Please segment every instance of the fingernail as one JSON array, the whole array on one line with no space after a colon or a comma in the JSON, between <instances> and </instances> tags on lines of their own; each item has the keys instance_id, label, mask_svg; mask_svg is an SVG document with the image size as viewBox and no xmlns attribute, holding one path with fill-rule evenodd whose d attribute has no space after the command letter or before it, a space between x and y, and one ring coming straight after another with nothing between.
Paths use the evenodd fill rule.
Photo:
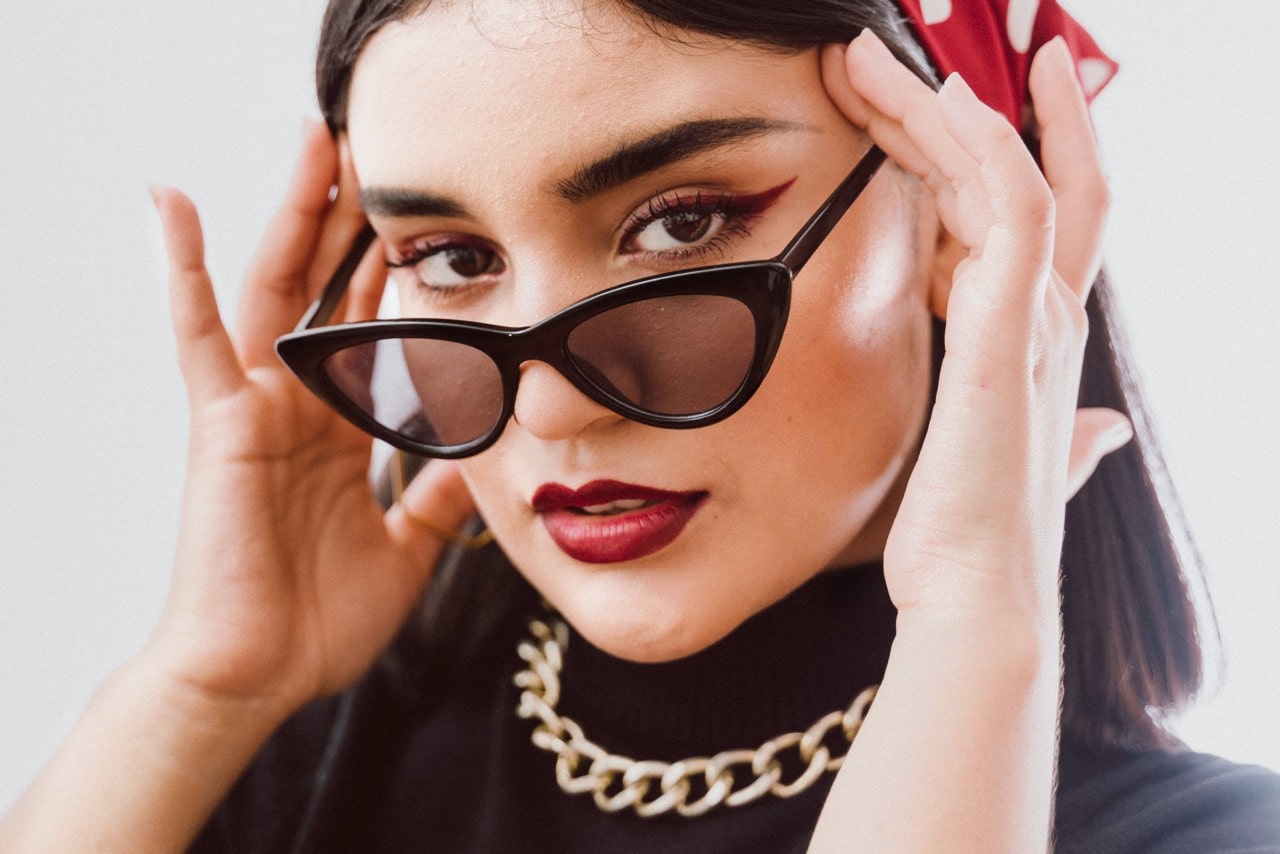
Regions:
<instances>
[{"instance_id":1,"label":"fingernail","mask_svg":"<svg viewBox=\"0 0 1280 854\"><path fill-rule=\"evenodd\" d=\"M952 72L946 79L938 92L940 98L957 102L977 100L977 97L969 85L958 72Z\"/></svg>"},{"instance_id":2,"label":"fingernail","mask_svg":"<svg viewBox=\"0 0 1280 854\"><path fill-rule=\"evenodd\" d=\"M1105 431L1104 438L1110 450L1116 450L1122 447L1134 438L1134 431L1131 421L1127 418L1122 417Z\"/></svg>"},{"instance_id":3,"label":"fingernail","mask_svg":"<svg viewBox=\"0 0 1280 854\"><path fill-rule=\"evenodd\" d=\"M153 205L158 212L160 209L160 195L164 188L162 185L156 184L152 184L148 185L148 190L152 200Z\"/></svg>"},{"instance_id":4,"label":"fingernail","mask_svg":"<svg viewBox=\"0 0 1280 854\"><path fill-rule=\"evenodd\" d=\"M865 46L866 49L876 53L888 53L888 48L879 37L871 28L868 27L863 29L855 39L852 44Z\"/></svg>"},{"instance_id":5,"label":"fingernail","mask_svg":"<svg viewBox=\"0 0 1280 854\"><path fill-rule=\"evenodd\" d=\"M1076 77L1074 57L1064 37L1059 34L1046 45L1050 52L1050 58L1058 67L1060 71L1070 77L1074 81Z\"/></svg>"},{"instance_id":6,"label":"fingernail","mask_svg":"<svg viewBox=\"0 0 1280 854\"><path fill-rule=\"evenodd\" d=\"M1071 81L1071 85L1083 94L1083 89L1075 57L1063 36L1059 35L1054 40L1057 44L1054 49L1061 73Z\"/></svg>"}]
</instances>

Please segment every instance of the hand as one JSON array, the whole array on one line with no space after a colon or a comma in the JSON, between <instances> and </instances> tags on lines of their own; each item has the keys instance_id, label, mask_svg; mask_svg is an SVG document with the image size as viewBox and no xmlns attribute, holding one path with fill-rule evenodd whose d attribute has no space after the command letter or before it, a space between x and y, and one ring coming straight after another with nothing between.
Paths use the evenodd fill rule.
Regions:
<instances>
[{"instance_id":1,"label":"hand","mask_svg":"<svg viewBox=\"0 0 1280 854\"><path fill-rule=\"evenodd\" d=\"M1129 440L1128 420L1114 410L1074 410L1087 325L1083 306L1099 267L1099 247L1109 199L1087 112L1064 43L1052 42L1036 56L1031 73L1032 96L1042 127L1043 177L1019 136L1004 118L979 103L962 79L954 75L937 95L896 61L873 35L864 35L846 52L829 49L823 70L831 97L899 166L917 177L933 195L950 257L959 259L939 299L947 316L946 351L930 426L886 549L885 562L890 589L899 608L995 614L1006 621L1013 610L1056 625L1058 560L1065 503L1103 456Z\"/></svg>"},{"instance_id":2,"label":"hand","mask_svg":"<svg viewBox=\"0 0 1280 854\"><path fill-rule=\"evenodd\" d=\"M360 675L389 640L423 590L442 543L404 513L456 528L473 509L469 495L452 465L432 462L391 511L382 513L368 486L370 439L313 397L277 359L274 338L292 329L362 225L354 177L323 125L308 128L300 162L283 206L270 226L244 288L235 341L221 323L204 263L201 229L193 204L176 190L155 191L169 257L173 322L191 410L189 465L174 581L164 615L145 653L181 682L211 696L272 701L285 714L315 696L340 690ZM369 317L387 275L376 243L353 281L348 318ZM328 191L338 181L338 197L331 204Z\"/></svg>"},{"instance_id":3,"label":"hand","mask_svg":"<svg viewBox=\"0 0 1280 854\"><path fill-rule=\"evenodd\" d=\"M936 94L896 61L869 31L844 50L829 47L822 58L827 92L847 117L930 192L943 233L933 300L947 318L945 350L931 421L885 549L885 578L900 615L888 667L876 699L827 800L810 850L847 850L850 838L872 851L1027 851L1045 848L1049 835L1060 678L1059 558L1066 501L1103 455L1129 440L1128 422L1118 412L1075 409L1087 325L1084 304L1097 270L1107 195L1089 117L1064 45L1056 40L1038 53L1031 68L1031 93L1042 128L1043 175L1008 120L981 104L954 75Z\"/></svg>"}]
</instances>

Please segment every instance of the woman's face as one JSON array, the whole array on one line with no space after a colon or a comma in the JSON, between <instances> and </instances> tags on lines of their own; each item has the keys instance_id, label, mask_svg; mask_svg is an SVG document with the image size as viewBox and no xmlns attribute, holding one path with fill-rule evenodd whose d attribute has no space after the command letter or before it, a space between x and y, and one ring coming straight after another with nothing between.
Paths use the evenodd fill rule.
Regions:
<instances>
[{"instance_id":1,"label":"woman's face","mask_svg":"<svg viewBox=\"0 0 1280 854\"><path fill-rule=\"evenodd\" d=\"M817 50L787 56L697 36L663 38L608 5L481 3L440 5L371 38L355 68L349 103L349 150L362 190L408 191L418 205L366 205L391 260L412 262L392 271L405 313L525 326L605 287L658 272L731 260L755 260L775 256L870 145L830 102L821 85ZM930 374L927 278L934 226L915 189L895 168L884 168L795 280L789 324L772 369L754 397L733 417L703 429L673 430L642 426L599 406L542 362L525 363L513 418L495 445L462 465L480 512L518 569L595 645L629 660L666 661L698 651L827 567L876 558L922 428Z\"/></svg>"}]
</instances>

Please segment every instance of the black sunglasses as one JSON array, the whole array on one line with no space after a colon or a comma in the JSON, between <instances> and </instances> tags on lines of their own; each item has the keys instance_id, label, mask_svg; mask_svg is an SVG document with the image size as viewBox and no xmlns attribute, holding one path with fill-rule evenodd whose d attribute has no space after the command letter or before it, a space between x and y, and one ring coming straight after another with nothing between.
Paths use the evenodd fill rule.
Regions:
<instances>
[{"instance_id":1,"label":"black sunglasses","mask_svg":"<svg viewBox=\"0 0 1280 854\"><path fill-rule=\"evenodd\" d=\"M390 319L326 326L375 235L366 226L323 292L294 331L275 342L280 359L318 396L361 429L399 449L424 456L458 458L475 454L495 443L513 412L522 363L536 360L552 366L592 400L634 421L657 427L695 428L721 421L742 407L761 384L778 348L788 316L792 280L867 185L886 156L873 146L779 255L769 260L694 268L631 281L594 294L530 326L518 328L452 320Z\"/></svg>"}]
</instances>

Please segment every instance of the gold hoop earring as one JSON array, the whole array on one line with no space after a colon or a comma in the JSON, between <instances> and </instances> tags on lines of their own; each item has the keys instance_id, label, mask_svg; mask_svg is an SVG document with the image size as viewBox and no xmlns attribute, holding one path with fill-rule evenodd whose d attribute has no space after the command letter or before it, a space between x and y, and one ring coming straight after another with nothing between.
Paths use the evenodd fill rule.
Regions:
<instances>
[{"instance_id":1,"label":"gold hoop earring","mask_svg":"<svg viewBox=\"0 0 1280 854\"><path fill-rule=\"evenodd\" d=\"M492 542L494 538L491 530L486 529L475 535L470 535L459 532L411 513L401 500L408 482L407 461L404 452L398 449L394 452L391 464L391 492L393 504L400 504L403 513L411 521L444 541L468 550L480 549Z\"/></svg>"}]
</instances>

